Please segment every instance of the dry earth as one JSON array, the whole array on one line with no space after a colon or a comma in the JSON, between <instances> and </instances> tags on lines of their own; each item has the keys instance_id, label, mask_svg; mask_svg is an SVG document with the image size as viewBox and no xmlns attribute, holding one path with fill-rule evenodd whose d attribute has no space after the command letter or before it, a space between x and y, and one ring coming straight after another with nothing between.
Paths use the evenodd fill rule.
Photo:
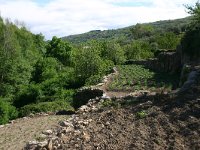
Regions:
<instances>
[{"instance_id":1,"label":"dry earth","mask_svg":"<svg viewBox=\"0 0 200 150\"><path fill-rule=\"evenodd\" d=\"M16 120L13 124L10 124L0 128L0 150L19 150L23 148L27 141L37 138L41 133L41 132L46 130L49 129L53 129L57 127L59 121L64 120L68 117L66 116L39 116L41 117L28 118L24 119L20 119Z\"/></svg>"},{"instance_id":2,"label":"dry earth","mask_svg":"<svg viewBox=\"0 0 200 150\"><path fill-rule=\"evenodd\" d=\"M99 107L103 99L98 99L91 101L86 105L80 108L76 115L73 115L69 120L65 120L56 130L56 131L45 140L44 144L37 143L27 145L26 150L47 150L45 149L53 150L95 150L93 149L102 150L169 150L200 150L200 86L191 87L191 88L182 94L176 95L163 94L151 95L144 95L140 97L113 99L113 103L120 103L121 105ZM139 115L141 111L145 112L144 115ZM96 105L99 109L93 109Z\"/></svg>"}]
</instances>

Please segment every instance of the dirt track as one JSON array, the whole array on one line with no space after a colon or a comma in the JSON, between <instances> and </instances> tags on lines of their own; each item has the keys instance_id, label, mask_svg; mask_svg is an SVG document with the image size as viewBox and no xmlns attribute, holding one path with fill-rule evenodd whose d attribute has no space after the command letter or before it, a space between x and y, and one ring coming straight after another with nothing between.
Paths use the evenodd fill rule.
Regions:
<instances>
[{"instance_id":1,"label":"dirt track","mask_svg":"<svg viewBox=\"0 0 200 150\"><path fill-rule=\"evenodd\" d=\"M0 150L19 150L23 148L26 143L27 142L38 137L42 132L48 129L52 129L57 127L59 121L64 120L68 117L66 116L43 116L39 117L24 119L19 119L13 124L0 128Z\"/></svg>"}]
</instances>

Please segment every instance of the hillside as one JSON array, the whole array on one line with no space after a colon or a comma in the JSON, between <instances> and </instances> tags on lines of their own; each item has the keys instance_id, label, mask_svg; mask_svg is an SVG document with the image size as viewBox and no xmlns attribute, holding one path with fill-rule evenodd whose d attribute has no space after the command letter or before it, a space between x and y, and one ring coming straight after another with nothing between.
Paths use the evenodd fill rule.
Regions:
<instances>
[{"instance_id":1,"label":"hillside","mask_svg":"<svg viewBox=\"0 0 200 150\"><path fill-rule=\"evenodd\" d=\"M162 150L169 149L187 150L192 149L196 150L200 148L199 136L200 132L199 130L200 125L199 118L200 109L199 105L200 93L200 67L195 65L195 69L190 74L183 87L179 90L168 93L163 93L143 92L119 98L113 98L99 97L90 100L87 104L80 107L76 113L69 118L59 123L59 127L40 141L32 141L27 144L25 149L30 150L46 148L49 149L61 149L65 150L70 149L110 149L132 149L147 150L151 149L155 150L160 149ZM190 83L193 79L195 84Z\"/></svg>"},{"instance_id":2,"label":"hillside","mask_svg":"<svg viewBox=\"0 0 200 150\"><path fill-rule=\"evenodd\" d=\"M90 40L121 40L128 41L132 39L133 37L130 31L130 29L134 27L134 26L135 25L119 29L107 30L102 31L100 30L96 30L81 34L67 36L62 38L64 40L66 40L75 44L82 43L86 42ZM173 20L169 20L159 21L151 23L143 23L146 25L152 25L159 33L159 31L163 31L180 30L184 31L187 25L189 25L190 21L191 21L191 17L187 17L185 18Z\"/></svg>"}]
</instances>

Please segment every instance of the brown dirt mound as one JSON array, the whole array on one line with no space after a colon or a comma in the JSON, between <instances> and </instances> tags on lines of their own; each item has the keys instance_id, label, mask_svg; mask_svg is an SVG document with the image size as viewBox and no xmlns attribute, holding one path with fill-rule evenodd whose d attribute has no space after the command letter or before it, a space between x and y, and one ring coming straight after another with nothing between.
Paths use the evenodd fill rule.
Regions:
<instances>
[{"instance_id":1,"label":"brown dirt mound","mask_svg":"<svg viewBox=\"0 0 200 150\"><path fill-rule=\"evenodd\" d=\"M104 107L95 111L85 112L75 115L69 120L64 123L64 126L58 128L54 136L52 134L49 140L49 144L45 147L49 147L53 149L67 149L65 150L84 149L88 150L97 149L109 149L118 150L124 149L151 150L164 149L193 150L200 150L200 86L196 86L191 88L188 92L178 96L169 95L143 96L139 98L128 99L115 99L115 103L123 104L121 106L111 107ZM33 149L38 149L43 147L33 147ZM31 149L29 146L27 149Z\"/></svg>"}]
</instances>

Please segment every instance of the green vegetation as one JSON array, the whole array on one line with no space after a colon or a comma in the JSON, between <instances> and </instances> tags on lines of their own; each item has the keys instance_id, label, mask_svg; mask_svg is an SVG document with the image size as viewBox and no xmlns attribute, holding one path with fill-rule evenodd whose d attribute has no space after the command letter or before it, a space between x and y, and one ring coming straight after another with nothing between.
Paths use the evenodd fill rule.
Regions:
<instances>
[{"instance_id":1,"label":"green vegetation","mask_svg":"<svg viewBox=\"0 0 200 150\"><path fill-rule=\"evenodd\" d=\"M181 44L183 48L183 52L191 56L191 60L195 61L194 60L199 58L200 54L200 44L199 40L200 36L200 3L198 2L194 5L196 6L187 6L188 10L188 13L192 15L192 24L191 22L190 26L182 39Z\"/></svg>"},{"instance_id":2,"label":"green vegetation","mask_svg":"<svg viewBox=\"0 0 200 150\"><path fill-rule=\"evenodd\" d=\"M120 65L122 66L117 66L118 72L119 70L119 75L115 77L109 86L109 90L116 91L129 91L142 90L147 89L154 90L158 88L165 89L170 89L177 84L178 78L177 76L164 73L156 72L150 70L141 65Z\"/></svg>"},{"instance_id":3,"label":"green vegetation","mask_svg":"<svg viewBox=\"0 0 200 150\"><path fill-rule=\"evenodd\" d=\"M147 113L143 110L141 111L136 113L136 116L141 119L146 117L147 115Z\"/></svg>"},{"instance_id":4,"label":"green vegetation","mask_svg":"<svg viewBox=\"0 0 200 150\"><path fill-rule=\"evenodd\" d=\"M6 100L2 98L0 98L0 124L2 124L6 123L10 120L15 119L18 115L18 113L15 107L13 106L8 102L6 102Z\"/></svg>"},{"instance_id":5,"label":"green vegetation","mask_svg":"<svg viewBox=\"0 0 200 150\"><path fill-rule=\"evenodd\" d=\"M122 105L118 102L114 101L110 99L108 99L104 100L104 101L100 103L100 106L104 108L105 107L111 107L120 108L121 106Z\"/></svg>"},{"instance_id":6,"label":"green vegetation","mask_svg":"<svg viewBox=\"0 0 200 150\"><path fill-rule=\"evenodd\" d=\"M70 111L74 111L74 109L71 105L70 103L63 101L55 101L53 102L43 102L36 104L25 105L25 106L20 109L19 115L22 116L26 116L32 113L45 112L54 112L62 110Z\"/></svg>"},{"instance_id":7,"label":"green vegetation","mask_svg":"<svg viewBox=\"0 0 200 150\"><path fill-rule=\"evenodd\" d=\"M134 26L129 26L131 27L120 28L122 29L111 30L107 30L103 31L97 30L91 31L83 34L67 36L68 37L63 37L64 40L71 42L74 44L78 44L87 42L91 40L103 41L106 40L112 41L116 41L120 43L120 45L123 45L132 42L132 40L134 37L132 30L136 27ZM179 34L185 31L187 27L190 23L192 18L188 17L187 18L172 20L159 21L151 23L143 24L142 25L142 26L145 25L144 29L147 28L147 34L150 30L150 34L151 33L153 29L153 35L157 34L155 33L159 33L161 34L167 32L172 32L176 34ZM140 33L139 33L140 35L142 34ZM140 25L142 24L137 24Z\"/></svg>"},{"instance_id":8,"label":"green vegetation","mask_svg":"<svg viewBox=\"0 0 200 150\"><path fill-rule=\"evenodd\" d=\"M115 91L124 90L132 91L144 89L156 90L156 88L165 89L172 89L178 80L176 76L155 72L138 65L122 65L129 60L142 60L155 57L161 51L166 50L175 50L180 43L185 53L191 55L191 60L194 60L200 56L200 47L199 43L200 33L200 4L197 2L195 6L187 6L191 17L175 20L162 21L144 24L140 24L116 30L99 31L93 31L81 35L69 36L62 39L54 36L51 40L45 41L44 36L40 34L35 35L22 26L20 28L7 19L0 18L0 110L0 124L7 123L9 120L32 113L41 112L65 110L72 110L75 102L73 99L77 89L83 86L93 85L101 81L103 76L111 72L112 69L116 64L120 74L114 78L112 83L109 85L109 89ZM111 106L116 104L108 101L103 103L104 106L111 105Z\"/></svg>"}]
</instances>

